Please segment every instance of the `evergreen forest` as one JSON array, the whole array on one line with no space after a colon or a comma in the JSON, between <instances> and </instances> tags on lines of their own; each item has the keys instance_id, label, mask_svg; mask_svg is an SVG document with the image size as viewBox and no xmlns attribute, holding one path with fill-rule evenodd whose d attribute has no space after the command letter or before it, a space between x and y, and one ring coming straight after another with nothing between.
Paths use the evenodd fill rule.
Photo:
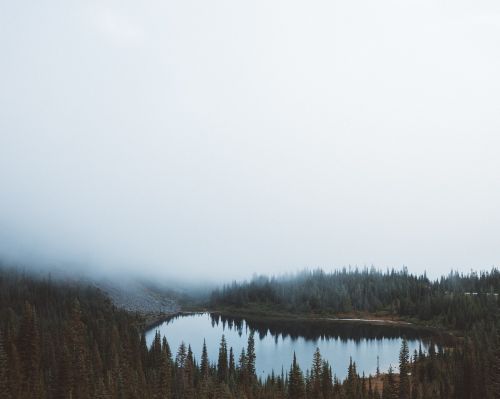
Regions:
<instances>
[{"instance_id":1,"label":"evergreen forest","mask_svg":"<svg viewBox=\"0 0 500 399\"><path fill-rule=\"evenodd\" d=\"M200 360L196 359L189 344L183 344L178 348L171 348L166 338L157 333L150 348L146 343L143 317L115 307L106 295L96 288L38 277L10 269L2 269L0 273L0 397L7 399L42 398L226 398L355 399L500 398L500 343L498 335L498 308L497 295L500 279L497 269L487 273L464 275L451 274L437 281L430 281L426 276L411 276L407 272L345 271L328 274L317 271L286 279L257 278L252 282L227 286L213 293L209 301L212 307L268 306L276 311L318 312L389 311L398 316L411 318L451 329L457 334L458 344L452 347L440 346L436 351L432 345L427 353L420 351L409 353L407 342L403 339L399 356L399 372L393 370L368 376L359 374L354 362L350 363L346 380L341 381L335 375L335 365L328 364L317 349L309 365L299 365L296 360L280 374L273 374L264 379L257 378L255 370L255 333L250 334L246 349L236 354L222 336L219 346L219 357L216 363L209 362L205 343Z\"/></svg>"}]
</instances>

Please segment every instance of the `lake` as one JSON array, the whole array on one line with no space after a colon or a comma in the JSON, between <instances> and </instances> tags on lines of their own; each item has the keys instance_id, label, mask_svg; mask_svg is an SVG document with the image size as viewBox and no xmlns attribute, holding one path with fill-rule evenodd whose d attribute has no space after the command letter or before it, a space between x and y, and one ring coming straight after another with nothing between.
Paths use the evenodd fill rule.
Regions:
<instances>
[{"instance_id":1,"label":"lake","mask_svg":"<svg viewBox=\"0 0 500 399\"><path fill-rule=\"evenodd\" d=\"M264 378L273 371L279 375L283 369L286 374L291 364L294 351L302 371L310 369L314 351L318 347L322 355L330 364L335 375L342 379L346 377L350 358L355 362L360 376L363 372L367 375L376 373L378 360L381 372L388 371L390 364L397 371L399 353L403 335L407 338L410 354L421 345L423 352L427 351L432 342L429 334L414 329L361 323L343 323L327 321L255 321L242 318L226 317L208 313L200 313L173 317L146 333L147 344L150 346L158 329L162 337L166 336L174 356L181 343L190 344L196 360L200 360L203 342L206 339L208 355L211 362L217 363L219 346L222 335L226 338L228 349L232 347L237 361L242 349L246 347L249 333L253 330L255 335L256 369L257 375Z\"/></svg>"}]
</instances>

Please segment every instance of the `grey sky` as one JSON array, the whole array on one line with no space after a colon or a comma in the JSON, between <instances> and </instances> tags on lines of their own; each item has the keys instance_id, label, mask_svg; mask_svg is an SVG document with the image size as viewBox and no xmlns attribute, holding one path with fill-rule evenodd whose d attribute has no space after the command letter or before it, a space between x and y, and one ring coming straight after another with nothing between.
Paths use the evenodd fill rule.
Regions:
<instances>
[{"instance_id":1,"label":"grey sky","mask_svg":"<svg viewBox=\"0 0 500 399\"><path fill-rule=\"evenodd\" d=\"M0 4L0 250L6 257L78 263L106 268L122 267L164 274L204 277L248 277L254 272L278 273L319 266L328 269L345 265L408 266L411 272L429 271L432 275L458 270L483 269L500 264L500 1L479 0L224 1L5 1Z\"/></svg>"}]
</instances>

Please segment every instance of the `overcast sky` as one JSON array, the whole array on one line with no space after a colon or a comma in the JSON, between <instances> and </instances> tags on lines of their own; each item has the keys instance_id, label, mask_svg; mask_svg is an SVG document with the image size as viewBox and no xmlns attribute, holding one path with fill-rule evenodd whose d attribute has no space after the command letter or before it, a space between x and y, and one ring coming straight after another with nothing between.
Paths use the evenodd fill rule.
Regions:
<instances>
[{"instance_id":1,"label":"overcast sky","mask_svg":"<svg viewBox=\"0 0 500 399\"><path fill-rule=\"evenodd\" d=\"M279 273L310 267L336 268L346 266L408 267L411 272L447 273L452 267L464 271L500 266L500 3L496 0L444 0L170 1L15 1L0 2L0 254L7 258L143 271L201 278L243 278L256 272Z\"/></svg>"}]
</instances>

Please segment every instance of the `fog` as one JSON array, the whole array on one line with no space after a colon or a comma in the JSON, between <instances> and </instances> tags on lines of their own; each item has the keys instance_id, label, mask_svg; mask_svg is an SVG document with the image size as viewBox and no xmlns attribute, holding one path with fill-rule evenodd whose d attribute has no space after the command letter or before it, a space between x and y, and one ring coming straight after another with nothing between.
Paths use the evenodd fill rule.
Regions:
<instances>
[{"instance_id":1,"label":"fog","mask_svg":"<svg viewBox=\"0 0 500 399\"><path fill-rule=\"evenodd\" d=\"M346 266L407 267L411 272L446 273L452 268L465 271L500 265L500 2L491 0L460 0L208 1L3 1L0 7L0 256L11 261L88 270L124 271L161 277L171 276L211 280L249 277L254 273L281 273L315 267L330 269Z\"/></svg>"}]
</instances>

